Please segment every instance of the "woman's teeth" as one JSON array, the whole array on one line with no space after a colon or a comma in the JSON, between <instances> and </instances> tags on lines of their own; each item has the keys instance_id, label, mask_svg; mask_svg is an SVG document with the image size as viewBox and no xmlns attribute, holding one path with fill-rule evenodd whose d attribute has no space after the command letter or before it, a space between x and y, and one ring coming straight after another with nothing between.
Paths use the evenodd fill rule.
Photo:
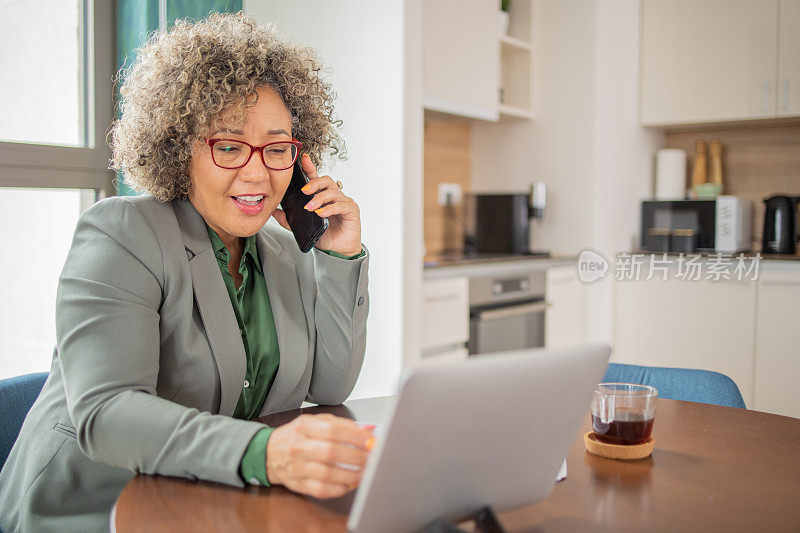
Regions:
<instances>
[{"instance_id":1,"label":"woman's teeth","mask_svg":"<svg viewBox=\"0 0 800 533\"><path fill-rule=\"evenodd\" d=\"M245 205L254 206L258 204L265 197L262 195L258 196L235 196L236 200Z\"/></svg>"}]
</instances>

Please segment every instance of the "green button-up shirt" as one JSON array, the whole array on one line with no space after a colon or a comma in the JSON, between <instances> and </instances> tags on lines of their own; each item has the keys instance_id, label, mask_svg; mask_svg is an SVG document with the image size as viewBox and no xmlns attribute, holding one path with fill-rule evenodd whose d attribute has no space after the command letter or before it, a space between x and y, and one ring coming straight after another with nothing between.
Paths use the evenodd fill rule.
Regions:
<instances>
[{"instance_id":1,"label":"green button-up shirt","mask_svg":"<svg viewBox=\"0 0 800 533\"><path fill-rule=\"evenodd\" d=\"M277 373L280 360L278 341L273 315L264 275L258 256L255 235L245 239L244 250L238 271L242 277L242 283L236 288L233 278L229 272L230 253L216 233L207 227L212 246L231 302L242 337L246 358L246 371L241 394L233 414L233 418L250 419L258 416Z\"/></svg>"},{"instance_id":2,"label":"green button-up shirt","mask_svg":"<svg viewBox=\"0 0 800 533\"><path fill-rule=\"evenodd\" d=\"M246 237L241 261L238 270L243 280L237 288L228 268L232 256L220 238L209 226L207 230L234 312L242 338L246 357L246 371L242 391L232 417L249 420L258 416L277 373L280 360L280 355L275 324L264 275L258 256L255 236ZM273 428L265 428L255 435L242 458L239 473L245 482L268 485L265 460L267 444Z\"/></svg>"},{"instance_id":3,"label":"green button-up shirt","mask_svg":"<svg viewBox=\"0 0 800 533\"><path fill-rule=\"evenodd\" d=\"M252 419L258 416L276 376L280 360L280 354L276 329L265 278L258 255L255 235L246 238L241 261L238 270L243 280L237 288L228 269L231 255L216 232L206 225L207 230L234 312L242 337L246 358L245 381L233 417L243 419ZM254 484L268 485L265 460L268 440L273 428L265 428L255 435L241 460L239 472L244 481ZM350 258L331 251L324 252L343 259L356 259L364 254L363 248L361 253Z\"/></svg>"}]
</instances>

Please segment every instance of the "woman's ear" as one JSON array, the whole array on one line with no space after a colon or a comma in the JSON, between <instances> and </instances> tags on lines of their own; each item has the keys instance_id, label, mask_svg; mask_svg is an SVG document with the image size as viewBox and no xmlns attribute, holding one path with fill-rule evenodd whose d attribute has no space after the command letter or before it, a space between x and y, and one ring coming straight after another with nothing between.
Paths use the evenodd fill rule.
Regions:
<instances>
[{"instance_id":1,"label":"woman's ear","mask_svg":"<svg viewBox=\"0 0 800 533\"><path fill-rule=\"evenodd\" d=\"M291 228L287 221L285 212L281 209L277 209L273 212L273 216L280 225L291 232Z\"/></svg>"}]
</instances>

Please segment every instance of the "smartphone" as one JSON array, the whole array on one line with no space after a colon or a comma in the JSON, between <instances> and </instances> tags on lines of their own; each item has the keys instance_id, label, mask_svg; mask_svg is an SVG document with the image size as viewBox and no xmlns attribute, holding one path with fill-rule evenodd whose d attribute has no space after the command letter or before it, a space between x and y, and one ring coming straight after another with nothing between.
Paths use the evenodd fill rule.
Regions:
<instances>
[{"instance_id":1,"label":"smartphone","mask_svg":"<svg viewBox=\"0 0 800 533\"><path fill-rule=\"evenodd\" d=\"M286 214L287 220L300 250L304 253L308 252L325 232L329 225L328 219L320 216L312 211L307 211L304 207L313 197L313 195L307 195L300 190L309 182L308 174L302 169L299 157L294 166L291 181L281 202L281 207Z\"/></svg>"}]
</instances>

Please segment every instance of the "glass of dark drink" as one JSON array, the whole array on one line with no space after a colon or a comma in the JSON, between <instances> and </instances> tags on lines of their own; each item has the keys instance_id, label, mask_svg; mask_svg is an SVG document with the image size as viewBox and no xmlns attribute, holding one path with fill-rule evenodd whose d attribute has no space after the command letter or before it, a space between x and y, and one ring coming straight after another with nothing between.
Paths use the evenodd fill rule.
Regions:
<instances>
[{"instance_id":1,"label":"glass of dark drink","mask_svg":"<svg viewBox=\"0 0 800 533\"><path fill-rule=\"evenodd\" d=\"M656 400L658 392L655 388L643 385L623 383L600 383L597 388L592 399L591 412L593 431L597 439L610 444L629 445L642 444L649 441L653 426Z\"/></svg>"}]
</instances>

